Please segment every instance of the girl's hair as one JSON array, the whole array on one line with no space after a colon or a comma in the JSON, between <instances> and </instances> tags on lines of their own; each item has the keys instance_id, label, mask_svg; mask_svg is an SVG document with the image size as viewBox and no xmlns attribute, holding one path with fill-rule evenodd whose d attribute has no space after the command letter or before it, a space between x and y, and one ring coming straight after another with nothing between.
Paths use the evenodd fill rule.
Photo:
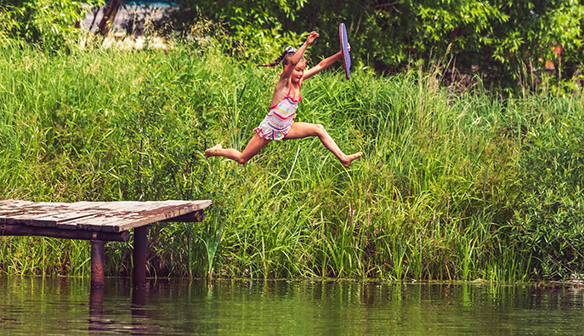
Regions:
<instances>
[{"instance_id":1,"label":"girl's hair","mask_svg":"<svg viewBox=\"0 0 584 336\"><path fill-rule=\"evenodd\" d=\"M284 66L288 64L288 58L292 55L296 53L297 51L296 49L290 46L287 46L285 50L276 60L269 64L257 65L256 68L261 67L269 67L276 66L282 63Z\"/></svg>"}]
</instances>

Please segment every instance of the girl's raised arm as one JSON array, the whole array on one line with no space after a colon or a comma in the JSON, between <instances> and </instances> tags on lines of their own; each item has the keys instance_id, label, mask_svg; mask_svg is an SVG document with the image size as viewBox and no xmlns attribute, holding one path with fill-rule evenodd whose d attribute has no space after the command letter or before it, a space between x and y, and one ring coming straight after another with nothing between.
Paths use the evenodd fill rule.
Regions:
<instances>
[{"instance_id":1,"label":"girl's raised arm","mask_svg":"<svg viewBox=\"0 0 584 336\"><path fill-rule=\"evenodd\" d=\"M279 79L282 80L289 78L293 70L302 58L304 53L308 46L313 43L315 39L320 35L314 31L310 32L304 44L289 58L288 63L285 67Z\"/></svg>"}]
</instances>

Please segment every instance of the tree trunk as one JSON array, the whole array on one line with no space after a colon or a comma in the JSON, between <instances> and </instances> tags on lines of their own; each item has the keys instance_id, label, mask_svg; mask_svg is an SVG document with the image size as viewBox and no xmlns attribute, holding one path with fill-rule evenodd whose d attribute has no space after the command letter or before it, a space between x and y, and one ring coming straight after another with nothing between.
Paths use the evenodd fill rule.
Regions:
<instances>
[{"instance_id":1,"label":"tree trunk","mask_svg":"<svg viewBox=\"0 0 584 336\"><path fill-rule=\"evenodd\" d=\"M109 0L104 9L104 14L98 26L98 30L101 35L105 35L108 33L110 26L114 21L116 15L123 1L124 0Z\"/></svg>"}]
</instances>

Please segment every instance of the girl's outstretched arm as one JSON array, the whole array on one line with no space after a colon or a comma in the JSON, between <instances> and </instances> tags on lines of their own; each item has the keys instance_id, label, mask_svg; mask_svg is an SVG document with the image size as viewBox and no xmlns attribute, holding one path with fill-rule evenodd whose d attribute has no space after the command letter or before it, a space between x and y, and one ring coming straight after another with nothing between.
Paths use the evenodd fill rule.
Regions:
<instances>
[{"instance_id":1,"label":"girl's outstretched arm","mask_svg":"<svg viewBox=\"0 0 584 336\"><path fill-rule=\"evenodd\" d=\"M320 35L314 31L309 33L307 39L304 43L288 60L288 64L284 68L282 73L280 77L280 81L288 79L291 75L293 70L303 57L303 55L308 46L313 43L315 39Z\"/></svg>"},{"instance_id":2,"label":"girl's outstretched arm","mask_svg":"<svg viewBox=\"0 0 584 336\"><path fill-rule=\"evenodd\" d=\"M311 68L310 68L304 72L303 80L305 80L313 76L329 67L337 61L342 58L342 53L340 50L339 52L325 59L320 62L315 66Z\"/></svg>"}]
</instances>

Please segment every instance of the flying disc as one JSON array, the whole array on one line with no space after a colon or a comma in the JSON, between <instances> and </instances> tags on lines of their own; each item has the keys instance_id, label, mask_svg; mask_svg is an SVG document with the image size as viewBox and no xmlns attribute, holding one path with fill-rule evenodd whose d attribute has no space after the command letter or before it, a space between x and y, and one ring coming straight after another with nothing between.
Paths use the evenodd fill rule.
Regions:
<instances>
[{"instance_id":1,"label":"flying disc","mask_svg":"<svg viewBox=\"0 0 584 336\"><path fill-rule=\"evenodd\" d=\"M347 34L346 30L345 25L344 23L340 23L339 26L339 36L341 48L343 64L345 73L346 80L350 79L350 72L351 62L349 50L349 46Z\"/></svg>"}]
</instances>

